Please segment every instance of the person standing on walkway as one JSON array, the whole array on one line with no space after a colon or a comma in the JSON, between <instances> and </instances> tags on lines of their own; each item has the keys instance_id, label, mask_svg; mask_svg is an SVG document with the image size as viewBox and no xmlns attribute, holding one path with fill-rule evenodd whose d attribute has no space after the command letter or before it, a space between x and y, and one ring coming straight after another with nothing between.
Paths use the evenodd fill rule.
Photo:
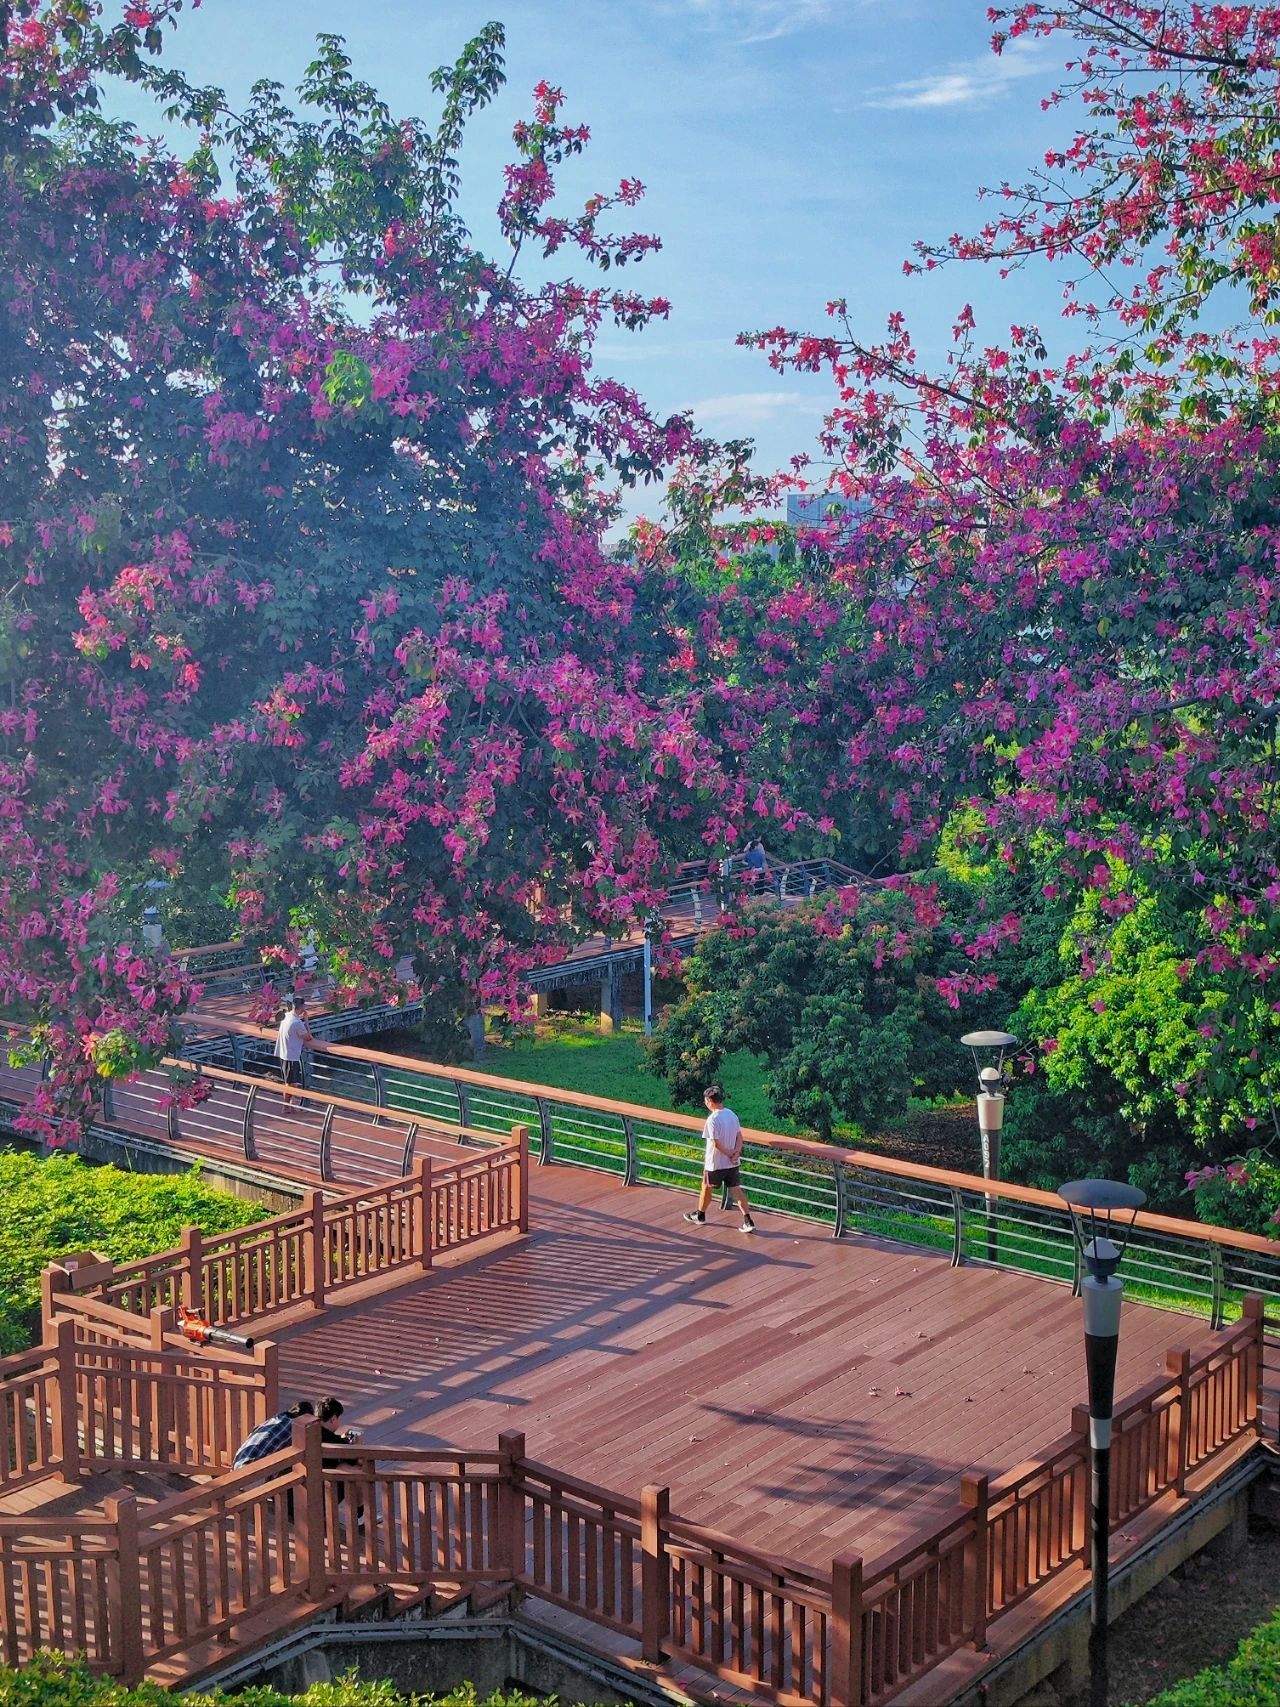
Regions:
<instances>
[{"instance_id":1,"label":"person standing on walkway","mask_svg":"<svg viewBox=\"0 0 1280 1707\"><path fill-rule=\"evenodd\" d=\"M740 1163L743 1140L741 1125L734 1111L726 1105L723 1087L714 1083L704 1092L704 1103L708 1112L702 1133L704 1144L704 1170L697 1210L684 1215L684 1221L700 1226L706 1224L706 1213L714 1189L721 1187L731 1190L742 1216L741 1231L749 1235L756 1231L748 1200L741 1184Z\"/></svg>"},{"instance_id":2,"label":"person standing on walkway","mask_svg":"<svg viewBox=\"0 0 1280 1707\"><path fill-rule=\"evenodd\" d=\"M754 838L749 844L743 857L744 865L753 893L758 895L764 891L768 883L768 865L767 858L762 842L759 838Z\"/></svg>"},{"instance_id":3,"label":"person standing on walkway","mask_svg":"<svg viewBox=\"0 0 1280 1707\"><path fill-rule=\"evenodd\" d=\"M313 1045L315 1041L306 1023L306 1003L299 999L287 1002L276 1040L275 1054L279 1062L284 1087L283 1094L285 1102L290 1101L290 1087L295 1086L302 1087L302 1060L304 1047Z\"/></svg>"}]
</instances>

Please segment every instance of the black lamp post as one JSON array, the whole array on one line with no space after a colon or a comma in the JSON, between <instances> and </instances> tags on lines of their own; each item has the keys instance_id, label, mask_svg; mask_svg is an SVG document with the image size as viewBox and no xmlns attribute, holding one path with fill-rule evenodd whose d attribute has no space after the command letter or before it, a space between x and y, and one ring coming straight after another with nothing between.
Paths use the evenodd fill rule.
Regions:
<instances>
[{"instance_id":1,"label":"black lamp post","mask_svg":"<svg viewBox=\"0 0 1280 1707\"><path fill-rule=\"evenodd\" d=\"M1089 1644L1090 1707L1107 1707L1108 1680L1110 1460L1115 1378L1123 1285L1116 1273L1146 1194L1129 1184L1103 1180L1081 1180L1062 1185L1058 1192L1069 1207L1082 1268L1081 1289L1084 1307L1086 1359L1089 1397L1091 1476L1091 1623Z\"/></svg>"},{"instance_id":2,"label":"black lamp post","mask_svg":"<svg viewBox=\"0 0 1280 1707\"><path fill-rule=\"evenodd\" d=\"M971 1050L978 1078L977 1108L984 1178L998 1180L1000 1176L1000 1150L1005 1098L1008 1082L1005 1070L1005 1057L1008 1051L1017 1048L1020 1039L1010 1033L997 1031L974 1031L961 1036L960 1043ZM994 1262L998 1254L996 1227L997 1200L988 1195L985 1200L988 1259Z\"/></svg>"}]
</instances>

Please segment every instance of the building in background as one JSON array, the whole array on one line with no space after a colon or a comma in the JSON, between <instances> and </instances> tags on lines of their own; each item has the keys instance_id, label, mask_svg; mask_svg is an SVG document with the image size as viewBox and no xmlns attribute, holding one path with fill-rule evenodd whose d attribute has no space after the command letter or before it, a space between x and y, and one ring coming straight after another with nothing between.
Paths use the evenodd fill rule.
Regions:
<instances>
[{"instance_id":1,"label":"building in background","mask_svg":"<svg viewBox=\"0 0 1280 1707\"><path fill-rule=\"evenodd\" d=\"M830 492L788 494L786 501L786 523L793 528L827 531L833 529L838 537L847 537L856 531L859 520L867 513L868 505L866 500L845 498Z\"/></svg>"}]
</instances>

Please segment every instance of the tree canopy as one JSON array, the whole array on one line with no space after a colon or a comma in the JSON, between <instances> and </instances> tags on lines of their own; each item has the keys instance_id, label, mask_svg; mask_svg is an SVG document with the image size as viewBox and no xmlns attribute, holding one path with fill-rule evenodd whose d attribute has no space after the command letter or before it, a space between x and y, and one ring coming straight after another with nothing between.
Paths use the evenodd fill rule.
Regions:
<instances>
[{"instance_id":1,"label":"tree canopy","mask_svg":"<svg viewBox=\"0 0 1280 1707\"><path fill-rule=\"evenodd\" d=\"M1280 873L1274 824L1280 777L1276 369L1280 16L1273 8L1097 1L994 11L996 51L1028 34L1062 48L1068 74L1045 103L1079 124L1024 186L999 186L995 213L977 234L921 246L906 266L1066 264L1066 319L1086 327L1088 342L1057 363L1034 326L985 342L970 307L957 314L952 352L940 366L923 366L901 313L872 341L837 300L823 329L766 328L743 336L780 371L827 372L834 394L821 441L829 489L858 515L801 533L801 550L824 566L817 588L798 580L754 609L767 684L755 739L762 750L786 750L787 782L824 803L829 828L869 846L904 872L965 860L985 875L948 892L948 924L966 967L938 974L949 1000L1002 996L1034 1044L1043 1091L1023 1101L1028 1168L1037 1121L1051 1109L1057 1174L1095 1165L1150 1172L1155 1154L1177 1190L1188 1151L1221 1151L1261 1127L1278 1135L1274 1075L1280 1020ZM699 552L722 570L721 603L752 595L754 573L729 540ZM645 542L679 561L685 538L678 529Z\"/></svg>"},{"instance_id":2,"label":"tree canopy","mask_svg":"<svg viewBox=\"0 0 1280 1707\"><path fill-rule=\"evenodd\" d=\"M1 312L19 332L0 353L0 428L6 448L0 534L10 571L0 621L5 686L3 796L12 904L5 912L0 998L23 1004L58 1066L33 1115L47 1136L75 1131L104 1032L133 1034L142 1053L160 1048L187 992L170 967L131 949L116 969L123 914L147 876L229 899L232 921L288 963L309 935L353 996L392 988L404 954L433 1002L451 1012L518 996L519 974L568 935L628 919L655 898L664 825L695 825L714 836L752 801L769 810L780 791L725 768L697 725L700 691L667 670L678 643L663 615L665 579L605 548L614 490L705 454L687 419L656 420L630 390L594 372L591 341L604 322L637 329L668 305L608 282L521 283L521 258L568 256L612 275L656 245L652 237L609 229L644 193L636 180L561 212L554 173L589 137L562 117L561 91L540 83L499 195L505 257L480 254L459 211L464 125L503 82L502 29L490 25L431 79L441 107L435 124L395 117L355 72L338 38L322 37L291 109L278 85L257 83L243 113L162 61L180 0L126 7L117 22L99 5L21 1L3 9ZM113 79L147 89L191 147L182 155L104 113Z\"/></svg>"},{"instance_id":3,"label":"tree canopy","mask_svg":"<svg viewBox=\"0 0 1280 1707\"><path fill-rule=\"evenodd\" d=\"M118 19L77 0L1 8L2 309L21 335L0 343L0 540L9 569L0 606L3 880L0 997L42 1023L60 1067L35 1118L72 1130L98 1075L154 1052L188 995L180 976L124 943L120 912L147 875L229 898L236 919L287 963L311 933L354 994L389 988L404 953L441 1009L518 999L520 974L571 934L646 916L669 858L718 846L764 820L891 873L908 934L941 934L931 990L947 1004L1021 1003L1050 1099L1087 1082L1098 1154L1124 1133L1206 1153L1273 1122L1280 958L1276 338L1280 283L1280 16L1273 8L1090 0L998 10L995 48L1027 35L1061 46L1069 68L1049 100L1068 132L1024 186L1001 185L981 231L919 248L908 266L1067 264L1067 316L1086 339L1061 361L1030 325L989 340L963 307L947 360L925 367L901 315L874 341L836 301L823 328L744 333L776 368L826 372L834 392L820 447L843 515L784 544L739 516L813 468L761 483L744 444L714 447L594 369L591 344L606 321L637 329L669 306L615 283L657 240L613 227L642 195L636 180L565 210L555 174L589 139L552 84L539 84L498 195L504 254L485 256L467 233L460 196L464 128L503 78L501 29L491 25L434 76L435 120L393 116L332 37L322 37L293 104L264 82L239 112L165 63L178 0L126 6ZM667 508L618 552L604 543L620 483L669 478ZM113 79L148 89L187 144L175 150L105 116ZM812 1090L838 1005L797 1025L811 1060L795 1085ZM845 916L843 979L875 948L871 910ZM777 934L818 975L829 953L813 920Z\"/></svg>"}]
</instances>

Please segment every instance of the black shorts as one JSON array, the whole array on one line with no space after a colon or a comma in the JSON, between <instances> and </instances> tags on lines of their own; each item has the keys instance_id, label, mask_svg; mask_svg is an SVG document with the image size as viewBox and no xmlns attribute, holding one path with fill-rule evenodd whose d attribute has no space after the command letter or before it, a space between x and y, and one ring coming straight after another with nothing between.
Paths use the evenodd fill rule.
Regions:
<instances>
[{"instance_id":1,"label":"black shorts","mask_svg":"<svg viewBox=\"0 0 1280 1707\"><path fill-rule=\"evenodd\" d=\"M740 1186L741 1182L739 1165L706 1171L705 1176L706 1181L710 1186L733 1187Z\"/></svg>"},{"instance_id":2,"label":"black shorts","mask_svg":"<svg viewBox=\"0 0 1280 1707\"><path fill-rule=\"evenodd\" d=\"M293 1061L281 1059L279 1063L283 1083L287 1086L295 1085L302 1086L302 1060Z\"/></svg>"}]
</instances>

